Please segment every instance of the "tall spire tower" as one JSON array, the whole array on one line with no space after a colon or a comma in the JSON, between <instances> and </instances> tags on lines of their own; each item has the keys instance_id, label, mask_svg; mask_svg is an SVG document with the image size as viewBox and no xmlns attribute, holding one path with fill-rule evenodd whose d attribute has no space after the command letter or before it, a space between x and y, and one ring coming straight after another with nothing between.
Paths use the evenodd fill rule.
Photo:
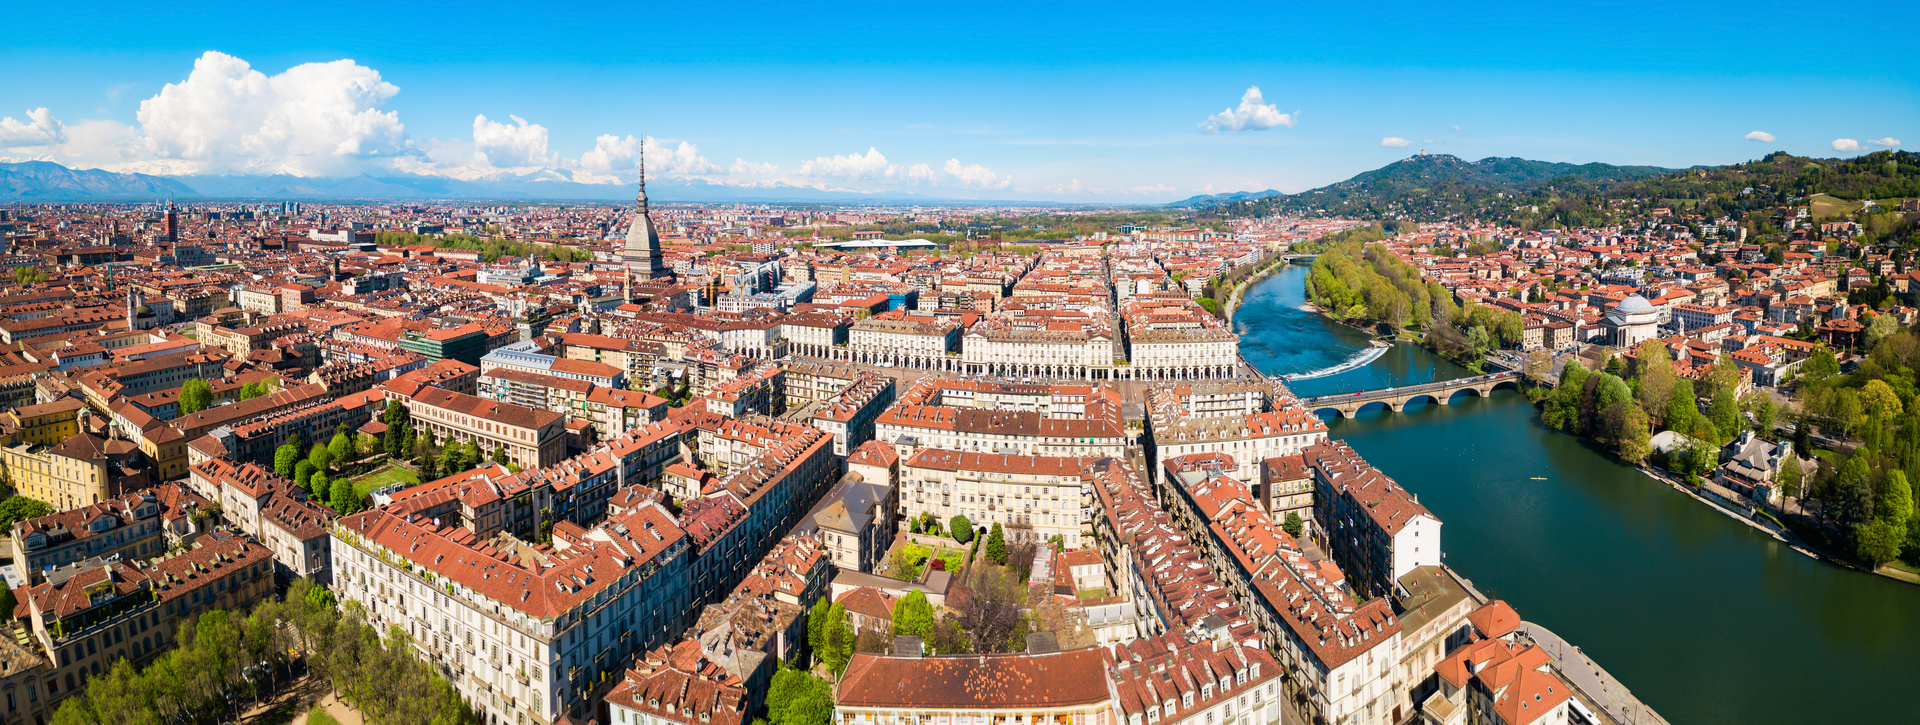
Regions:
<instances>
[{"instance_id":1,"label":"tall spire tower","mask_svg":"<svg viewBox=\"0 0 1920 725\"><path fill-rule=\"evenodd\" d=\"M644 148L646 141L642 138L639 161L639 187L636 203L636 213L628 233L622 253L622 258L627 269L649 279L671 278L672 273L664 263L658 234L651 219L645 188Z\"/></svg>"}]
</instances>

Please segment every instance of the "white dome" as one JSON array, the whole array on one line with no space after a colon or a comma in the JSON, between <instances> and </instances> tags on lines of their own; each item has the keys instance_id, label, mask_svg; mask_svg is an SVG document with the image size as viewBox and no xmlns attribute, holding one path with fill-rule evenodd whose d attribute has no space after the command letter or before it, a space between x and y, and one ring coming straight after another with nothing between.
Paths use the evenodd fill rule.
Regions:
<instances>
[{"instance_id":1,"label":"white dome","mask_svg":"<svg viewBox=\"0 0 1920 725\"><path fill-rule=\"evenodd\" d=\"M1615 307L1615 311L1622 314L1639 314L1656 312L1650 302L1638 294L1627 297Z\"/></svg>"}]
</instances>

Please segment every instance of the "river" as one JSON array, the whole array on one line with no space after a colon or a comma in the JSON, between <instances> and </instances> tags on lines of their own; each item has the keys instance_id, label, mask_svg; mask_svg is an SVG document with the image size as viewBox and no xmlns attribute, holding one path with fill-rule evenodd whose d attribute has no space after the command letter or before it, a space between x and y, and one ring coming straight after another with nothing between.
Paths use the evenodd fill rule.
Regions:
<instances>
[{"instance_id":1,"label":"river","mask_svg":"<svg viewBox=\"0 0 1920 725\"><path fill-rule=\"evenodd\" d=\"M1330 431L1415 494L1442 521L1446 561L1490 596L1507 600L1520 614L1581 646L1641 699L1675 724L1920 722L1920 706L1906 701L1920 674L1920 587L1819 563L1615 460L1582 439L1547 430L1522 395L1502 390L1485 400L1461 393L1451 405L1413 404L1400 414L1372 409L1353 419L1329 421ZM1304 373L1333 367L1367 350L1366 336L1302 309L1305 267L1293 267L1252 286L1234 322L1246 358L1270 374ZM1467 375L1467 370L1403 342L1363 368L1289 383L1302 396L1421 383Z\"/></svg>"}]
</instances>

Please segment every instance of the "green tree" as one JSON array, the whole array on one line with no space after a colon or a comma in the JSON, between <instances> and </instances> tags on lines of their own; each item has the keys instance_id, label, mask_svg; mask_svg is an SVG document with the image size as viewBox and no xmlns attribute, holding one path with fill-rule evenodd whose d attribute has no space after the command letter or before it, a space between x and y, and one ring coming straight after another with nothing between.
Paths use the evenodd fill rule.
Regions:
<instances>
[{"instance_id":1,"label":"green tree","mask_svg":"<svg viewBox=\"0 0 1920 725\"><path fill-rule=\"evenodd\" d=\"M828 725L832 720L834 699L831 685L820 678L799 670L784 668L774 673L766 698L769 725Z\"/></svg>"},{"instance_id":2,"label":"green tree","mask_svg":"<svg viewBox=\"0 0 1920 725\"><path fill-rule=\"evenodd\" d=\"M1876 507L1876 515L1881 519L1903 526L1915 516L1915 504L1912 490L1905 472L1897 469L1888 472L1884 487Z\"/></svg>"},{"instance_id":3,"label":"green tree","mask_svg":"<svg viewBox=\"0 0 1920 725\"><path fill-rule=\"evenodd\" d=\"M1670 405L1670 399L1675 387L1675 377L1672 371L1671 358L1664 342L1656 339L1643 342L1638 348L1637 377L1638 384L1636 394L1642 408L1654 423L1664 420Z\"/></svg>"},{"instance_id":4,"label":"green tree","mask_svg":"<svg viewBox=\"0 0 1920 725\"><path fill-rule=\"evenodd\" d=\"M1664 422L1666 428L1692 437L1705 421L1698 411L1698 404L1692 381L1687 379L1677 379L1669 399L1669 403Z\"/></svg>"},{"instance_id":5,"label":"green tree","mask_svg":"<svg viewBox=\"0 0 1920 725\"><path fill-rule=\"evenodd\" d=\"M343 478L331 482L331 488L330 503L335 512L341 515L347 515L358 511L360 507L360 500L355 494L354 487L351 482Z\"/></svg>"},{"instance_id":6,"label":"green tree","mask_svg":"<svg viewBox=\"0 0 1920 725\"><path fill-rule=\"evenodd\" d=\"M26 496L14 495L0 502L0 529L10 530L13 524L26 520L39 518L56 513L49 504Z\"/></svg>"},{"instance_id":7,"label":"green tree","mask_svg":"<svg viewBox=\"0 0 1920 725\"><path fill-rule=\"evenodd\" d=\"M1556 387L1547 397L1542 414L1543 422L1553 429L1578 434L1585 386L1592 374L1577 360L1570 360L1563 369Z\"/></svg>"},{"instance_id":8,"label":"green tree","mask_svg":"<svg viewBox=\"0 0 1920 725\"><path fill-rule=\"evenodd\" d=\"M193 378L186 381L182 386L179 394L178 403L181 415L189 415L206 410L211 407L213 400L211 387L204 379Z\"/></svg>"},{"instance_id":9,"label":"green tree","mask_svg":"<svg viewBox=\"0 0 1920 725\"><path fill-rule=\"evenodd\" d=\"M893 613L892 626L893 634L928 638L932 636L934 625L933 610L923 591L915 589L896 602Z\"/></svg>"},{"instance_id":10,"label":"green tree","mask_svg":"<svg viewBox=\"0 0 1920 725\"><path fill-rule=\"evenodd\" d=\"M333 460L326 444L316 442L309 451L308 460L314 465L317 470L327 470Z\"/></svg>"},{"instance_id":11,"label":"green tree","mask_svg":"<svg viewBox=\"0 0 1920 725\"><path fill-rule=\"evenodd\" d=\"M986 542L986 554L988 558L996 563L1003 565L1007 564L1007 548L1002 527L999 522L995 522L992 526Z\"/></svg>"},{"instance_id":12,"label":"green tree","mask_svg":"<svg viewBox=\"0 0 1920 725\"><path fill-rule=\"evenodd\" d=\"M1883 448L1891 438L1893 425L1903 411L1900 398L1884 380L1876 379L1867 382L1859 396L1861 405L1864 410L1866 428L1864 432L1868 444L1877 449Z\"/></svg>"},{"instance_id":13,"label":"green tree","mask_svg":"<svg viewBox=\"0 0 1920 725\"><path fill-rule=\"evenodd\" d=\"M309 460L301 459L295 465L293 479L296 484L302 487L307 487L313 475L317 470Z\"/></svg>"},{"instance_id":14,"label":"green tree","mask_svg":"<svg viewBox=\"0 0 1920 725\"><path fill-rule=\"evenodd\" d=\"M1282 524L1282 529L1292 537L1299 538L1304 533L1304 522L1297 512L1289 511Z\"/></svg>"},{"instance_id":15,"label":"green tree","mask_svg":"<svg viewBox=\"0 0 1920 725\"><path fill-rule=\"evenodd\" d=\"M818 654L820 659L836 677L843 671L854 650L855 634L851 627L848 613L843 605L837 602L832 604L822 633L823 647Z\"/></svg>"},{"instance_id":16,"label":"green tree","mask_svg":"<svg viewBox=\"0 0 1920 725\"><path fill-rule=\"evenodd\" d=\"M1860 423L1864 413L1859 396L1851 389L1842 388L1834 391L1833 402L1828 417L1833 421L1833 426L1845 436L1851 436Z\"/></svg>"},{"instance_id":17,"label":"green tree","mask_svg":"<svg viewBox=\"0 0 1920 725\"><path fill-rule=\"evenodd\" d=\"M455 443L446 446L441 453L440 467L442 475L454 475L462 472L470 468L470 463L465 459L466 453L464 446Z\"/></svg>"},{"instance_id":18,"label":"green tree","mask_svg":"<svg viewBox=\"0 0 1920 725\"><path fill-rule=\"evenodd\" d=\"M1754 428L1760 435L1771 435L1773 431L1778 409L1772 397L1765 392L1757 391L1749 395L1746 407L1748 413L1752 416Z\"/></svg>"},{"instance_id":19,"label":"green tree","mask_svg":"<svg viewBox=\"0 0 1920 725\"><path fill-rule=\"evenodd\" d=\"M350 461L357 458L351 437L344 433L337 433L328 444L327 451L331 461Z\"/></svg>"},{"instance_id":20,"label":"green tree","mask_svg":"<svg viewBox=\"0 0 1920 725\"><path fill-rule=\"evenodd\" d=\"M332 479L324 472L317 471L312 473L307 485L311 500L321 503L329 502L333 490Z\"/></svg>"},{"instance_id":21,"label":"green tree","mask_svg":"<svg viewBox=\"0 0 1920 725\"><path fill-rule=\"evenodd\" d=\"M304 449L299 435L295 434L288 439L283 445L276 449L275 456L274 470L280 476L290 478L294 475L295 466L302 457Z\"/></svg>"},{"instance_id":22,"label":"green tree","mask_svg":"<svg viewBox=\"0 0 1920 725\"><path fill-rule=\"evenodd\" d=\"M827 622L830 616L832 603L827 597L823 596L817 599L809 612L807 624L807 642L810 650L816 659L820 657L826 645L825 636Z\"/></svg>"},{"instance_id":23,"label":"green tree","mask_svg":"<svg viewBox=\"0 0 1920 725\"><path fill-rule=\"evenodd\" d=\"M1806 385L1818 385L1823 383L1838 374L1839 368L1836 358L1831 350L1823 346L1815 351L1797 370L1797 380Z\"/></svg>"},{"instance_id":24,"label":"green tree","mask_svg":"<svg viewBox=\"0 0 1920 725\"><path fill-rule=\"evenodd\" d=\"M1864 349L1872 349L1885 339L1901 329L1898 321L1890 314L1875 315L1864 331L1865 342Z\"/></svg>"},{"instance_id":25,"label":"green tree","mask_svg":"<svg viewBox=\"0 0 1920 725\"><path fill-rule=\"evenodd\" d=\"M1621 401L1606 409L1604 416L1608 436L1614 443L1616 452L1622 459L1636 464L1645 459L1650 451L1649 438L1646 415L1638 406L1630 401Z\"/></svg>"},{"instance_id":26,"label":"green tree","mask_svg":"<svg viewBox=\"0 0 1920 725\"><path fill-rule=\"evenodd\" d=\"M383 446L390 457L398 458L406 457L405 447L407 439L411 437L410 411L397 400L390 398L379 419L387 428L383 435Z\"/></svg>"},{"instance_id":27,"label":"green tree","mask_svg":"<svg viewBox=\"0 0 1920 725\"><path fill-rule=\"evenodd\" d=\"M965 515L956 515L949 521L949 533L954 540L963 545L971 542L975 534L971 521Z\"/></svg>"},{"instance_id":28,"label":"green tree","mask_svg":"<svg viewBox=\"0 0 1920 725\"><path fill-rule=\"evenodd\" d=\"M1898 557L1907 540L1905 526L1880 519L1876 519L1859 526L1855 534L1856 554L1864 561L1875 567L1879 566Z\"/></svg>"},{"instance_id":29,"label":"green tree","mask_svg":"<svg viewBox=\"0 0 1920 725\"><path fill-rule=\"evenodd\" d=\"M1739 416L1739 406L1732 387L1716 387L1709 409L1709 416L1718 434L1718 440L1723 441L1729 440L1736 436L1742 427Z\"/></svg>"},{"instance_id":30,"label":"green tree","mask_svg":"<svg viewBox=\"0 0 1920 725\"><path fill-rule=\"evenodd\" d=\"M510 460L508 454L503 446L496 446L491 459L493 463L505 466Z\"/></svg>"}]
</instances>

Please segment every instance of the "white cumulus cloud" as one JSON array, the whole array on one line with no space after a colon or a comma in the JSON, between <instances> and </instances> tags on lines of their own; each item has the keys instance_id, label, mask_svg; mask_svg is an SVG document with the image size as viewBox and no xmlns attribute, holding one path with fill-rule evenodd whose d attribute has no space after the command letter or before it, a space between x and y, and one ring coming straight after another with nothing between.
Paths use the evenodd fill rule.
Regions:
<instances>
[{"instance_id":1,"label":"white cumulus cloud","mask_svg":"<svg viewBox=\"0 0 1920 725\"><path fill-rule=\"evenodd\" d=\"M477 115L473 123L473 141L475 149L475 161L481 165L509 168L548 167L558 163L558 157L550 151L548 130L544 126L533 124L515 115L510 115L511 124L489 120L485 115Z\"/></svg>"},{"instance_id":2,"label":"white cumulus cloud","mask_svg":"<svg viewBox=\"0 0 1920 725\"><path fill-rule=\"evenodd\" d=\"M1878 139L1872 139L1865 142L1870 145L1891 148L1900 146L1901 142L1897 139L1889 136Z\"/></svg>"},{"instance_id":3,"label":"white cumulus cloud","mask_svg":"<svg viewBox=\"0 0 1920 725\"><path fill-rule=\"evenodd\" d=\"M1281 113L1277 106L1265 103L1260 88L1251 85L1244 93L1238 106L1210 116L1198 125L1200 129L1209 133L1216 133L1226 130L1234 131L1270 129L1278 126L1293 127L1297 120L1298 110L1291 114Z\"/></svg>"},{"instance_id":4,"label":"white cumulus cloud","mask_svg":"<svg viewBox=\"0 0 1920 725\"><path fill-rule=\"evenodd\" d=\"M639 161L639 151L644 147L649 170L649 178L693 176L723 172L720 167L703 156L696 145L682 140L676 145L668 145L652 137L641 138L604 134L596 138L595 148L584 153L577 162L567 161L564 165L574 169L573 180L585 183L632 183L636 175Z\"/></svg>"},{"instance_id":5,"label":"white cumulus cloud","mask_svg":"<svg viewBox=\"0 0 1920 725\"><path fill-rule=\"evenodd\" d=\"M687 176L716 173L721 168L704 157L696 145L682 140L676 145L668 145L649 135L644 142L647 162L650 176Z\"/></svg>"},{"instance_id":6,"label":"white cumulus cloud","mask_svg":"<svg viewBox=\"0 0 1920 725\"><path fill-rule=\"evenodd\" d=\"M798 174L805 176L838 178L845 179L873 179L888 176L889 164L885 156L871 146L866 154L850 154L830 156L822 156L800 163Z\"/></svg>"},{"instance_id":7,"label":"white cumulus cloud","mask_svg":"<svg viewBox=\"0 0 1920 725\"><path fill-rule=\"evenodd\" d=\"M1856 152L1862 150L1861 144L1856 140L1849 138L1838 138L1832 141L1831 146L1835 151L1848 152Z\"/></svg>"},{"instance_id":8,"label":"white cumulus cloud","mask_svg":"<svg viewBox=\"0 0 1920 725\"><path fill-rule=\"evenodd\" d=\"M942 167L942 172L953 182L962 187L982 189L1007 189L1013 184L1011 178L1004 178L982 165L964 165L956 158L949 158Z\"/></svg>"},{"instance_id":9,"label":"white cumulus cloud","mask_svg":"<svg viewBox=\"0 0 1920 725\"><path fill-rule=\"evenodd\" d=\"M397 154L405 147L405 130L395 112L382 112L379 107L398 92L398 87L382 80L378 72L349 60L301 64L272 77L251 68L247 61L216 51L206 51L183 82L167 84L159 94L142 102L137 113L148 157L184 161L201 170L291 174L309 176L348 172L371 158Z\"/></svg>"},{"instance_id":10,"label":"white cumulus cloud","mask_svg":"<svg viewBox=\"0 0 1920 725\"><path fill-rule=\"evenodd\" d=\"M1407 139L1399 137L1390 136L1381 138L1379 145L1384 148L1404 148L1412 146L1413 142Z\"/></svg>"},{"instance_id":11,"label":"white cumulus cloud","mask_svg":"<svg viewBox=\"0 0 1920 725\"><path fill-rule=\"evenodd\" d=\"M735 162L727 168L730 174L764 176L777 174L779 170L778 165L770 162L750 162L737 157Z\"/></svg>"},{"instance_id":12,"label":"white cumulus cloud","mask_svg":"<svg viewBox=\"0 0 1920 725\"><path fill-rule=\"evenodd\" d=\"M595 175L611 175L617 172L625 173L636 169L639 140L630 135L623 137L612 134L603 134L596 137L595 148L582 154L579 160L579 169Z\"/></svg>"},{"instance_id":13,"label":"white cumulus cloud","mask_svg":"<svg viewBox=\"0 0 1920 725\"><path fill-rule=\"evenodd\" d=\"M1757 142L1770 143L1774 142L1777 138L1772 134L1764 131L1756 130L1745 134L1744 138L1748 140Z\"/></svg>"},{"instance_id":14,"label":"white cumulus cloud","mask_svg":"<svg viewBox=\"0 0 1920 725\"><path fill-rule=\"evenodd\" d=\"M65 124L54 118L48 108L41 107L26 111L27 122L22 122L10 116L0 118L0 147L12 148L42 146L64 143L67 137Z\"/></svg>"}]
</instances>

